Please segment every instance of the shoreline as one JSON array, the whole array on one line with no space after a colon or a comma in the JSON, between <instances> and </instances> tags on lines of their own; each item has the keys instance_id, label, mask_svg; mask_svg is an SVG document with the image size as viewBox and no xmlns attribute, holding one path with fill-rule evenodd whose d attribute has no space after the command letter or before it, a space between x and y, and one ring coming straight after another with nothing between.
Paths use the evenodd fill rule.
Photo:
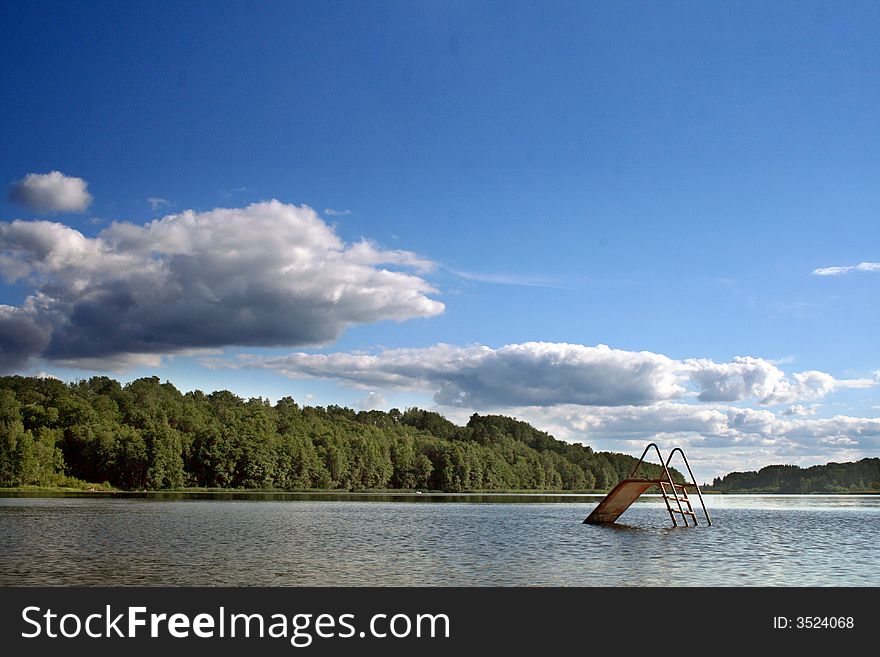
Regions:
<instances>
[{"instance_id":1,"label":"shoreline","mask_svg":"<svg viewBox=\"0 0 880 657\"><path fill-rule=\"evenodd\" d=\"M453 492L441 491L391 489L350 491L336 490L211 489L193 488L158 490L139 490L135 491L101 488L79 489L74 488L21 487L17 488L0 488L0 498L55 497L69 497L74 498L91 497L106 498L213 499L304 498L319 501L324 498L329 501L351 498L365 500L390 497L420 499L461 497L467 498L482 497L520 497L524 498L545 497L564 498L583 497L598 498L606 495L608 491L587 490L583 491L494 490L488 491L474 490ZM880 490L797 493L765 491L704 491L705 496L718 496L827 497L874 497L880 495ZM647 494L643 497L662 497L658 494Z\"/></svg>"}]
</instances>

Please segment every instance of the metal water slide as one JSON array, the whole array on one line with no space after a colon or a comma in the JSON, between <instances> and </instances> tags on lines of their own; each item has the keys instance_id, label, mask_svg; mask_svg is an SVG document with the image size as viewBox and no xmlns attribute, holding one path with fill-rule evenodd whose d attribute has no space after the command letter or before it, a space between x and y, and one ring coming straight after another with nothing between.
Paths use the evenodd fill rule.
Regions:
<instances>
[{"instance_id":1,"label":"metal water slide","mask_svg":"<svg viewBox=\"0 0 880 657\"><path fill-rule=\"evenodd\" d=\"M645 449L637 464L628 478L621 481L614 487L583 522L590 524L601 524L614 523L644 492L653 487L659 488L674 526L679 526L678 519L687 527L692 520L694 527L699 524L687 489L696 490L708 527L712 524L699 487L683 451L677 447L672 450L665 462L656 443L650 443ZM651 448L655 449L662 468L662 479L637 478L636 476ZM691 478L691 482L679 483L674 482L669 471L669 464L676 453L680 453Z\"/></svg>"}]
</instances>

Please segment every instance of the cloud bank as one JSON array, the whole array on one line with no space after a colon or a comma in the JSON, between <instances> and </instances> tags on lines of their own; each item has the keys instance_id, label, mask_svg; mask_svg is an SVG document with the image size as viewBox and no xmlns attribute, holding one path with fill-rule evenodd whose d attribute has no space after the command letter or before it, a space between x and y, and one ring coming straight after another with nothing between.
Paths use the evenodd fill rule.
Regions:
<instances>
[{"instance_id":1,"label":"cloud bank","mask_svg":"<svg viewBox=\"0 0 880 657\"><path fill-rule=\"evenodd\" d=\"M788 404L819 399L839 388L875 386L876 379L837 379L824 372L806 371L788 375L766 359L740 356L725 364L706 359L675 360L661 354L613 349L605 345L587 346L576 344L531 342L497 348L440 344L420 349L393 349L374 354L337 352L329 354L294 353L282 356L240 356L235 362L207 361L216 366L254 367L272 370L292 378L331 378L348 385L366 388L429 390L439 405L479 409L518 406L552 406L570 404L589 406L640 406L666 401L695 398L702 402L729 402L752 401L762 405Z\"/></svg>"},{"instance_id":2,"label":"cloud bank","mask_svg":"<svg viewBox=\"0 0 880 657\"><path fill-rule=\"evenodd\" d=\"M509 408L500 411L526 420L560 438L587 442L595 448L617 451L639 452L647 441L657 441L666 449L675 446L684 447L698 476L707 479L735 470L758 469L770 464L809 464L857 460L867 455L876 455L880 445L880 418L863 418L840 415L824 418L792 417L765 409L744 408L721 404L697 404L666 402L646 406L608 407L557 406Z\"/></svg>"},{"instance_id":3,"label":"cloud bank","mask_svg":"<svg viewBox=\"0 0 880 657\"><path fill-rule=\"evenodd\" d=\"M346 245L312 208L270 201L238 209L218 209L201 213L189 211L164 217L144 225L117 221L92 239L60 223L45 221L0 222L0 273L7 282L29 285L33 291L21 306L0 306L0 370L9 371L22 367L30 358L40 357L62 364L156 363L157 356L232 345L269 346L300 346L326 344L354 324L432 316L444 311L444 304L427 296L436 291L419 274L429 272L433 263L408 251L381 249L367 240Z\"/></svg>"},{"instance_id":4,"label":"cloud bank","mask_svg":"<svg viewBox=\"0 0 880 657\"><path fill-rule=\"evenodd\" d=\"M420 349L398 349L369 353L292 354L281 356L241 355L232 360L205 359L208 366L267 369L292 378L335 379L344 385L371 391L360 407L370 407L368 401L388 390L423 391L433 395L437 411L459 423L466 423L471 412L496 413L520 418L565 440L586 442L597 449L639 452L647 440L659 441L666 449L675 445L694 449L688 453L700 477L712 477L732 470L778 463L808 463L857 459L880 449L880 419L847 416L818 417L818 404L809 404L843 388L865 388L880 384L880 376L864 379L840 379L820 371L784 372L778 364L758 357L738 357L724 363L702 358L673 359L661 354L564 343L521 343L497 348L440 344Z\"/></svg>"},{"instance_id":5,"label":"cloud bank","mask_svg":"<svg viewBox=\"0 0 880 657\"><path fill-rule=\"evenodd\" d=\"M87 190L88 185L86 181L80 178L67 176L57 170L46 174L29 173L22 179L12 184L9 194L9 199L33 212L40 214L65 213L79 213L84 212L92 202L92 196Z\"/></svg>"},{"instance_id":6,"label":"cloud bank","mask_svg":"<svg viewBox=\"0 0 880 657\"><path fill-rule=\"evenodd\" d=\"M517 409L521 413L547 425L553 425L558 433L565 435L586 435L605 440L641 442L659 434L670 438L684 440L699 438L699 444L707 447L760 446L781 445L791 448L819 443L829 446L862 446L875 448L880 445L880 418L859 418L842 415L826 418L793 418L764 409L744 408L720 404L700 405L672 402L639 407L595 408L559 406L552 409L531 407Z\"/></svg>"}]
</instances>

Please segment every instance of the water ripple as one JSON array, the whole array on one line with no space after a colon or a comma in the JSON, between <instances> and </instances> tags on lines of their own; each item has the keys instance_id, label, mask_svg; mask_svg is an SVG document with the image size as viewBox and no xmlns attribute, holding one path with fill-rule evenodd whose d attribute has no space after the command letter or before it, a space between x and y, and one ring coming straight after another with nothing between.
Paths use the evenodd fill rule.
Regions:
<instances>
[{"instance_id":1,"label":"water ripple","mask_svg":"<svg viewBox=\"0 0 880 657\"><path fill-rule=\"evenodd\" d=\"M668 516L656 499L635 505L613 526L584 525L581 521L595 505L594 501L470 503L319 501L166 501L154 499L0 498L0 585L266 585L270 586L329 585L515 585L576 586L761 585L880 586L880 498L830 497L711 496L709 503L714 527L668 529Z\"/></svg>"}]
</instances>

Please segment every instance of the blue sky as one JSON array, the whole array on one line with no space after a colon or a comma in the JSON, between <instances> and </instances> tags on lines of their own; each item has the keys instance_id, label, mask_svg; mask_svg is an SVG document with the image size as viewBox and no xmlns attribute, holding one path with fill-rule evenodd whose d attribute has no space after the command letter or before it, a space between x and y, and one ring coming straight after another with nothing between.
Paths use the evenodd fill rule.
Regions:
<instances>
[{"instance_id":1,"label":"blue sky","mask_svg":"<svg viewBox=\"0 0 880 657\"><path fill-rule=\"evenodd\" d=\"M472 411L516 414L564 438L635 453L648 436L689 447L703 476L775 462L812 463L879 455L878 290L880 279L880 165L880 6L872 2L608 3L415 2L53 3L4 3L0 12L0 176L10 192L1 199L0 353L6 372L47 373L67 380L104 372L125 380L153 373L182 387L360 406L427 406L463 422ZM240 244L250 256L229 255Z\"/></svg>"}]
</instances>

